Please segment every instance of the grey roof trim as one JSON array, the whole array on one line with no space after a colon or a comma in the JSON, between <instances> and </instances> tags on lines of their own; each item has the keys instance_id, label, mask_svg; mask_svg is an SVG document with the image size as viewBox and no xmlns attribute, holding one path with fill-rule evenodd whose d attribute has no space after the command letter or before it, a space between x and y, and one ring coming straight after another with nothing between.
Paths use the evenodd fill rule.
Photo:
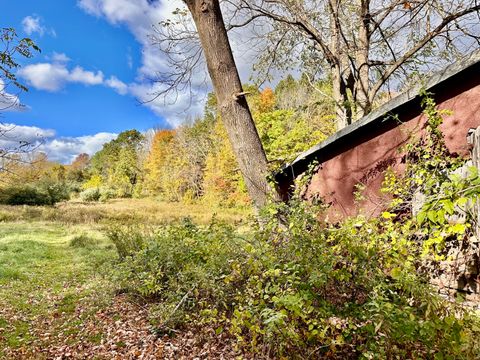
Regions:
<instances>
[{"instance_id":1,"label":"grey roof trim","mask_svg":"<svg viewBox=\"0 0 480 360\"><path fill-rule=\"evenodd\" d=\"M405 104L417 97L419 92L422 87L428 90L441 83L451 78L470 67L480 62L480 51L475 51L465 59L451 65L440 71L436 72L422 85L418 85L411 88L383 105L368 115L340 130L324 141L314 146L308 150L302 153L291 163L284 166L280 173L291 167L313 154L351 134L368 124L380 121L386 121L390 118L385 116L400 106Z\"/></svg>"}]
</instances>

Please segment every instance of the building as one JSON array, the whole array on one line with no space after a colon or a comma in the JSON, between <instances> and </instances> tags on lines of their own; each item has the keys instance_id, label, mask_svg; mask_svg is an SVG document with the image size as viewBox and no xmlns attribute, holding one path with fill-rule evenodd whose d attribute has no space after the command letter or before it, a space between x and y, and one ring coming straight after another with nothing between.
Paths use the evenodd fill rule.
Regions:
<instances>
[{"instance_id":1,"label":"building","mask_svg":"<svg viewBox=\"0 0 480 360\"><path fill-rule=\"evenodd\" d=\"M341 130L326 140L298 156L294 161L283 168L276 176L282 195L286 200L289 196L295 179L305 173L311 164L319 162L305 191L306 198L316 197L331 205L328 215L333 218L343 218L361 213L373 217L383 210L384 203L381 198L380 191L386 169L390 167L401 173L402 168L400 148L415 136L420 136L425 125L426 119L422 112L419 90L423 88L432 94L440 108L451 110L452 114L445 117L441 130L445 137L446 144L450 151L461 156L469 156L470 146L467 142L468 129L480 127L480 52L475 52L465 60L452 65L433 75L421 86L416 87L398 96L365 117ZM355 201L355 193L361 184L363 201L359 202Z\"/></svg>"}]
</instances>

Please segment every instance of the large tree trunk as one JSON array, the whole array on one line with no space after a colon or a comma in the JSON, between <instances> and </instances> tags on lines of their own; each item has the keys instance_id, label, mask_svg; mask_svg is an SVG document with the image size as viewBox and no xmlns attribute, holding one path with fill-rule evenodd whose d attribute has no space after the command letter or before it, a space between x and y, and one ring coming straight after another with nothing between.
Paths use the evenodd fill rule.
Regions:
<instances>
[{"instance_id":1,"label":"large tree trunk","mask_svg":"<svg viewBox=\"0 0 480 360\"><path fill-rule=\"evenodd\" d=\"M370 32L369 28L370 24L370 0L359 0L359 9L360 9L358 22L359 26L358 35L358 44L355 56L355 62L357 71L355 81L354 98L357 106L356 117L356 121L371 112L371 103L369 99L369 89L370 85L369 76L369 63L368 63L370 48Z\"/></svg>"},{"instance_id":2,"label":"large tree trunk","mask_svg":"<svg viewBox=\"0 0 480 360\"><path fill-rule=\"evenodd\" d=\"M336 124L337 131L351 124L352 116L351 105L349 101L344 76L344 69L348 69L348 62L341 44L341 36L339 26L339 4L338 0L330 0L326 9L330 14L330 29L331 35L330 42L331 52L334 59L330 59L330 64L333 87L333 98L335 102Z\"/></svg>"},{"instance_id":3,"label":"large tree trunk","mask_svg":"<svg viewBox=\"0 0 480 360\"><path fill-rule=\"evenodd\" d=\"M185 0L194 20L206 59L208 69L217 99L220 113L226 129L241 172L245 180L249 194L257 208L262 207L266 203L269 190L267 179L268 168L266 156L245 97L240 79L232 53L218 0Z\"/></svg>"},{"instance_id":4,"label":"large tree trunk","mask_svg":"<svg viewBox=\"0 0 480 360\"><path fill-rule=\"evenodd\" d=\"M336 122L336 127L337 131L342 129L351 123L352 117L351 108L342 75L340 66L338 65L332 67L333 96L335 102Z\"/></svg>"}]
</instances>

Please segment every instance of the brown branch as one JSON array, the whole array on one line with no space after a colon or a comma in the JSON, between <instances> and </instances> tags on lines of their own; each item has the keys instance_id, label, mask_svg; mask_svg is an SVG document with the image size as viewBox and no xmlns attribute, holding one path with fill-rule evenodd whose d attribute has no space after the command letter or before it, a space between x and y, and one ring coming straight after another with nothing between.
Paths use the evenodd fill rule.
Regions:
<instances>
[{"instance_id":1,"label":"brown branch","mask_svg":"<svg viewBox=\"0 0 480 360\"><path fill-rule=\"evenodd\" d=\"M454 14L452 14L444 18L440 24L433 30L424 36L422 40L420 41L408 51L386 70L386 71L381 77L379 81L373 86L369 96L372 102L378 92L385 83L392 75L395 71L411 58L414 55L424 47L433 39L437 36L442 33L446 26L448 26L450 23L459 18L474 12L478 12L480 9L480 5L478 5Z\"/></svg>"}]
</instances>

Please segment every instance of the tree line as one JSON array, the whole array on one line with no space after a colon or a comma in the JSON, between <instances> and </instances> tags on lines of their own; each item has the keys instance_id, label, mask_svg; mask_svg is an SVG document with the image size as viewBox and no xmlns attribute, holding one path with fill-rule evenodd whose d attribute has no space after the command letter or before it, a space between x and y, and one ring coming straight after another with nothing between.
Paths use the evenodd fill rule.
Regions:
<instances>
[{"instance_id":1,"label":"tree line","mask_svg":"<svg viewBox=\"0 0 480 360\"><path fill-rule=\"evenodd\" d=\"M174 129L155 129L142 133L135 129L124 131L115 139L103 145L102 149L91 156L81 153L71 164L65 165L49 161L47 155L39 152L30 154L28 161L13 161L1 176L3 193L26 191L24 185L19 188L15 184L24 184L41 192L47 187L55 185L64 190L59 200L66 199L66 193L85 201L107 200L112 198L152 196L165 201L201 201L220 206L243 206L251 204L244 178L241 174L220 113L215 95L212 93L208 95L203 115ZM334 104L324 94L331 93L332 89L328 81L319 81L313 85L323 92L312 91L312 85L305 74L297 79L290 75L279 82L274 89L267 87L261 90L252 85L243 85L247 92L247 100L266 155L268 171L272 172L293 159L299 154L329 136L334 130ZM17 196L12 203L20 201Z\"/></svg>"}]
</instances>

